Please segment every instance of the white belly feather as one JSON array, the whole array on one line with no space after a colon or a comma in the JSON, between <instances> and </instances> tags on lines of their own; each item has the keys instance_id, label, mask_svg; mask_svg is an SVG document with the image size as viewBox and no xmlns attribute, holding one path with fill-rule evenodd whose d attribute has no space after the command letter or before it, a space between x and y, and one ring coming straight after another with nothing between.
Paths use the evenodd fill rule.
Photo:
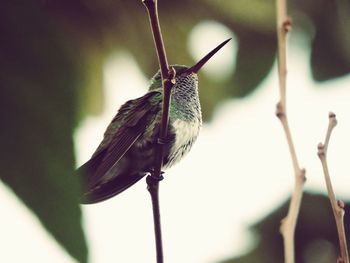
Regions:
<instances>
[{"instance_id":1,"label":"white belly feather","mask_svg":"<svg viewBox=\"0 0 350 263\"><path fill-rule=\"evenodd\" d=\"M175 138L175 142L171 149L169 158L169 162L166 164L165 168L169 167L173 165L181 159L184 155L188 153L197 137L201 126L201 122L197 119L193 121L186 121L178 119L171 123L176 134Z\"/></svg>"}]
</instances>

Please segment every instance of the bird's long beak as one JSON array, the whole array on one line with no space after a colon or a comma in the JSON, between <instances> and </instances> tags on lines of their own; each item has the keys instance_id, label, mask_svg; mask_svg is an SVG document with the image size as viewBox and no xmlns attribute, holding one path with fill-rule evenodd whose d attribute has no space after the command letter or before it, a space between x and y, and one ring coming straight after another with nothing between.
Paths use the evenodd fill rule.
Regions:
<instances>
[{"instance_id":1,"label":"bird's long beak","mask_svg":"<svg viewBox=\"0 0 350 263\"><path fill-rule=\"evenodd\" d=\"M211 51L198 62L193 66L186 70L189 73L197 73L210 58L217 52L228 42L233 38L229 38L223 42Z\"/></svg>"}]
</instances>

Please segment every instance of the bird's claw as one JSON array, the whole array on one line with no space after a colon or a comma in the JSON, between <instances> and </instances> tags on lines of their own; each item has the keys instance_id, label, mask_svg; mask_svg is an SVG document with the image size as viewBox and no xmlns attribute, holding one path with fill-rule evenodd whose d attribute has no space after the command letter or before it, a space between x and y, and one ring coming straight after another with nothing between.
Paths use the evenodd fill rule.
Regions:
<instances>
[{"instance_id":1,"label":"bird's claw","mask_svg":"<svg viewBox=\"0 0 350 263\"><path fill-rule=\"evenodd\" d=\"M163 173L164 175L164 171L160 171L160 172L159 176L156 176L154 171L153 169L149 172L149 176L148 174L147 178L151 177L153 179L151 180L160 181L164 179Z\"/></svg>"},{"instance_id":2,"label":"bird's claw","mask_svg":"<svg viewBox=\"0 0 350 263\"><path fill-rule=\"evenodd\" d=\"M151 186L155 186L153 185L157 184L164 179L163 172L161 172L159 176L155 176L154 173L150 173L146 178L147 185L150 187Z\"/></svg>"}]
</instances>

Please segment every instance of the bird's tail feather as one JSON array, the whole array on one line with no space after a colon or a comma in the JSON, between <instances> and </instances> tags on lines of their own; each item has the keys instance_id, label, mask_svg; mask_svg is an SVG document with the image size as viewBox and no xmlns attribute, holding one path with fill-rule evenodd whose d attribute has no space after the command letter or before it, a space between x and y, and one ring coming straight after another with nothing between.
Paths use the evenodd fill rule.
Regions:
<instances>
[{"instance_id":1,"label":"bird's tail feather","mask_svg":"<svg viewBox=\"0 0 350 263\"><path fill-rule=\"evenodd\" d=\"M137 173L133 174L121 174L114 178L90 190L85 192L81 201L82 204L92 204L100 202L110 198L122 192L131 186L144 177L147 173Z\"/></svg>"},{"instance_id":2,"label":"bird's tail feather","mask_svg":"<svg viewBox=\"0 0 350 263\"><path fill-rule=\"evenodd\" d=\"M113 178L105 182L99 182L95 175L103 158L105 154L105 151L101 151L79 168L77 169L76 173L80 180L83 187L81 201L79 201L83 204L92 204L100 202L110 198L122 192L131 186L144 177L147 174L143 172L137 173L123 173L119 174Z\"/></svg>"}]
</instances>

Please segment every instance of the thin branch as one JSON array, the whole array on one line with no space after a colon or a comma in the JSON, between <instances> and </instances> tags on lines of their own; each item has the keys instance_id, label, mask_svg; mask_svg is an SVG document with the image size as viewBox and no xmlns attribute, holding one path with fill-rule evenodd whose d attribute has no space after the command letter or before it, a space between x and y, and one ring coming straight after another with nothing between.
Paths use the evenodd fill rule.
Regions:
<instances>
[{"instance_id":1,"label":"thin branch","mask_svg":"<svg viewBox=\"0 0 350 263\"><path fill-rule=\"evenodd\" d=\"M159 202L159 183L162 179L161 168L163 163L164 149L163 145L167 138L168 125L169 119L169 108L171 96L171 90L175 82L175 77L176 73L173 68L169 69L160 27L158 13L158 4L157 0L142 0L148 12L151 27L161 72L163 91L163 98L162 117L160 129L160 134L158 140L158 146L156 150L154 170L151 175L147 177L148 190L151 196L152 203L155 233L157 256L157 263L163 263L163 251L161 229Z\"/></svg>"},{"instance_id":2,"label":"thin branch","mask_svg":"<svg viewBox=\"0 0 350 263\"><path fill-rule=\"evenodd\" d=\"M331 204L336 223L337 230L339 239L340 251L340 258L338 258L337 262L349 263L349 256L348 254L346 238L344 226L344 213L345 215L344 206L344 201L337 201L333 189L330 177L327 160L327 153L330 137L333 129L337 124L336 115L330 111L329 116L329 122L325 140L323 144L319 142L318 149L318 155L321 161L324 173L328 194Z\"/></svg>"},{"instance_id":3,"label":"thin branch","mask_svg":"<svg viewBox=\"0 0 350 263\"><path fill-rule=\"evenodd\" d=\"M279 79L280 97L282 106L284 107L286 103L286 72L287 74L286 65L286 33L289 32L285 30L285 22L287 21L286 6L286 1L284 0L276 0L277 24L278 50L278 71Z\"/></svg>"},{"instance_id":4,"label":"thin branch","mask_svg":"<svg viewBox=\"0 0 350 263\"><path fill-rule=\"evenodd\" d=\"M277 29L278 45L278 70L279 82L280 98L276 108L276 114L282 124L288 145L295 175L295 184L287 216L282 220L280 229L284 242L284 247L285 263L294 263L295 261L294 237L295 229L300 207L303 191L303 186L306 179L305 176L305 169L301 169L298 160L290 130L286 110L286 77L287 73L286 52L286 34L290 31L292 23L291 19L286 15L286 0L276 0Z\"/></svg>"},{"instance_id":5,"label":"thin branch","mask_svg":"<svg viewBox=\"0 0 350 263\"><path fill-rule=\"evenodd\" d=\"M159 20L158 11L158 1L156 0L143 0L143 4L146 6L149 16L152 32L159 62L160 70L161 68L162 79L167 79L169 70L168 65L166 54L163 42Z\"/></svg>"},{"instance_id":6,"label":"thin branch","mask_svg":"<svg viewBox=\"0 0 350 263\"><path fill-rule=\"evenodd\" d=\"M163 104L162 119L160 133L159 148L156 160L155 170L153 176L158 176L158 178L161 178L161 169L163 157L163 142L166 141L167 135L169 115L169 107L171 95L171 89L175 82L175 77L176 73L174 68L169 68L167 60L164 46L160 27L158 15L157 0L143 0L143 2L146 7L148 11L152 32L159 62L159 66L161 70L161 74L163 87Z\"/></svg>"}]
</instances>

